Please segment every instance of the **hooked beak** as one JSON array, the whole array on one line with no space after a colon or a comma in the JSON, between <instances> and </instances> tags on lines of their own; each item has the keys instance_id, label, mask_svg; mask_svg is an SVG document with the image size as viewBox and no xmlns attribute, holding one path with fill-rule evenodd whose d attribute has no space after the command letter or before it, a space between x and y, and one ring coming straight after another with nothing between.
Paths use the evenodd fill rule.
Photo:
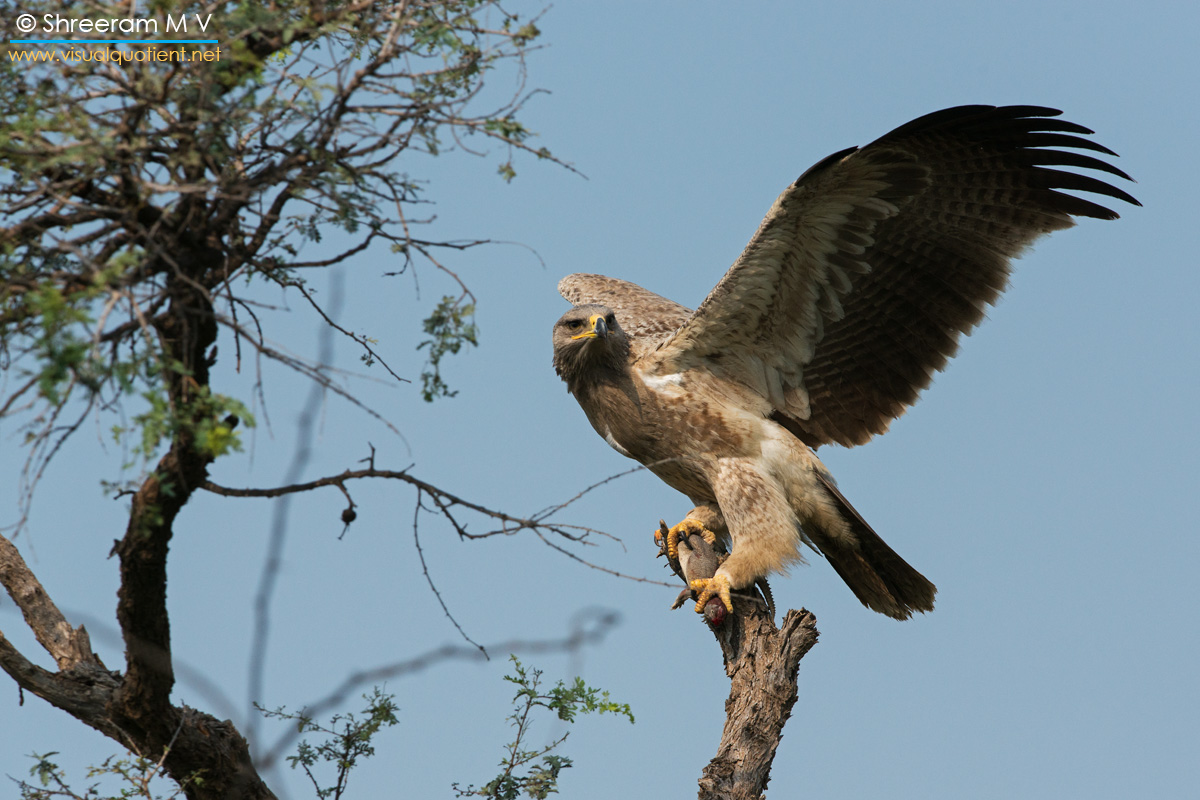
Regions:
<instances>
[{"instance_id":1,"label":"hooked beak","mask_svg":"<svg viewBox=\"0 0 1200 800\"><path fill-rule=\"evenodd\" d=\"M597 338L606 339L608 335L608 328L603 316L597 313L589 318L592 328L588 331L571 337L573 340L585 338Z\"/></svg>"}]
</instances>

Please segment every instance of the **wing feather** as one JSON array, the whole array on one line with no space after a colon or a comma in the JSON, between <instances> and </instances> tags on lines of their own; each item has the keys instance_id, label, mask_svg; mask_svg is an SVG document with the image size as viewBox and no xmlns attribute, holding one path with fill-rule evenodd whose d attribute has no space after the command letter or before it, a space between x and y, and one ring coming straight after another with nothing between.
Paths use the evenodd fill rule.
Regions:
<instances>
[{"instance_id":1,"label":"wing feather","mask_svg":"<svg viewBox=\"0 0 1200 800\"><path fill-rule=\"evenodd\" d=\"M664 372L703 369L761 392L778 412L775 416L808 444L858 444L887 429L954 354L961 336L972 329L1007 285L1009 262L1038 237L1073 224L1072 217L1117 218L1112 209L1065 192L1081 191L1138 204L1130 194L1097 178L1055 167L1089 169L1128 179L1123 171L1094 156L1054 148L1063 147L1115 156L1109 149L1081 137L1091 130L1056 117L1060 111L1036 106L965 106L936 112L907 123L861 149L844 150L817 163L779 197L741 256L695 312L681 321L675 305L669 319L679 322L676 333L655 340L658 349L645 352L644 365Z\"/></svg>"}]
</instances>

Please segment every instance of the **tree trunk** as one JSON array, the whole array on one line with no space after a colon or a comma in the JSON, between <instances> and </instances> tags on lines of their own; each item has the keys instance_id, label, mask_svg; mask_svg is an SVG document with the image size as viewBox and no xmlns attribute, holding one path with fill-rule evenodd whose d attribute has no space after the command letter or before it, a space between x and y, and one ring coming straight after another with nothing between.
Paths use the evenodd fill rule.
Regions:
<instances>
[{"instance_id":1,"label":"tree trunk","mask_svg":"<svg viewBox=\"0 0 1200 800\"><path fill-rule=\"evenodd\" d=\"M727 674L731 679L730 693L725 705L727 717L717 754L705 768L699 782L699 800L756 800L763 797L783 728L797 699L799 661L816 643L818 636L814 616L804 609L787 611L780 628L776 627L762 606L735 600L735 611L713 630L723 652Z\"/></svg>"}]
</instances>

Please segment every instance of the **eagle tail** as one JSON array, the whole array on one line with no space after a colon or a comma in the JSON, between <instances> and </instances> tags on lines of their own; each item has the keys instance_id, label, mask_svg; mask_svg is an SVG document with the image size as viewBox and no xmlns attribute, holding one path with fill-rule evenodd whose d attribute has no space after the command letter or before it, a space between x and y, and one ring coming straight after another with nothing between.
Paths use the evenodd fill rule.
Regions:
<instances>
[{"instance_id":1,"label":"eagle tail","mask_svg":"<svg viewBox=\"0 0 1200 800\"><path fill-rule=\"evenodd\" d=\"M906 562L879 537L833 484L822 476L824 486L839 505L842 516L849 525L857 541L856 545L846 544L835 537L823 536L820 543L822 551L837 573L866 607L899 620L909 619L914 611L927 612L934 608L935 585Z\"/></svg>"}]
</instances>

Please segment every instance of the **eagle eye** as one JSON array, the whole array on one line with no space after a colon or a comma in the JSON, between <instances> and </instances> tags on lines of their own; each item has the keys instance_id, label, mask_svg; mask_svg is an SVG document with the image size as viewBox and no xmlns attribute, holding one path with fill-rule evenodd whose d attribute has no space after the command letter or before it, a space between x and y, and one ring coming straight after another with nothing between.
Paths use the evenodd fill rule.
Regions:
<instances>
[{"instance_id":1,"label":"eagle eye","mask_svg":"<svg viewBox=\"0 0 1200 800\"><path fill-rule=\"evenodd\" d=\"M606 317L605 321L608 326L611 327L615 324L615 315L611 313Z\"/></svg>"},{"instance_id":2,"label":"eagle eye","mask_svg":"<svg viewBox=\"0 0 1200 800\"><path fill-rule=\"evenodd\" d=\"M572 330L576 330L580 328L582 324L581 320L573 319L566 322L568 328Z\"/></svg>"}]
</instances>

